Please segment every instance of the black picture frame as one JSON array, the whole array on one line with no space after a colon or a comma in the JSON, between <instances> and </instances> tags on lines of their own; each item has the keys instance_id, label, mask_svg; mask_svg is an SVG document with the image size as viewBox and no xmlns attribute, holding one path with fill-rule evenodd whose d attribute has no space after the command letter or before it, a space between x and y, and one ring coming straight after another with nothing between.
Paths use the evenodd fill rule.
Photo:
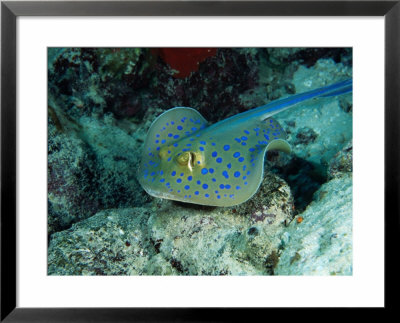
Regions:
<instances>
[{"instance_id":1,"label":"black picture frame","mask_svg":"<svg viewBox=\"0 0 400 323\"><path fill-rule=\"evenodd\" d=\"M18 16L382 16L385 20L385 181L385 308L389 309L395 306L389 288L396 288L398 280L397 275L391 273L396 267L392 263L398 253L397 244L390 239L399 236L399 162L399 149L400 67L400 1L264 1L99 1L66 2L48 1L5 1L1 3L1 287L1 322L84 322L88 321L105 322L150 321L154 322L179 321L234 321L238 319L238 311L252 311L249 320L264 313L253 313L263 309L226 309L132 308L128 309L104 308L64 308L60 309L40 308L17 308L16 271L16 191L17 187L16 168L16 41L16 20Z\"/></svg>"}]
</instances>

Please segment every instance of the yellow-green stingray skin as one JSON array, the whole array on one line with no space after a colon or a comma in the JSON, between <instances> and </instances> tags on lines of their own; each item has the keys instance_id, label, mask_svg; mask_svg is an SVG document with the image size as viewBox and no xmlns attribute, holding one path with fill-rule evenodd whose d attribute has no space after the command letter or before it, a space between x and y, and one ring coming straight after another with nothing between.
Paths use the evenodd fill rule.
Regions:
<instances>
[{"instance_id":1,"label":"yellow-green stingray skin","mask_svg":"<svg viewBox=\"0 0 400 323\"><path fill-rule=\"evenodd\" d=\"M221 206L232 206L245 202L257 191L263 178L264 155L267 149L276 149L290 151L289 145L284 141L286 134L280 125L271 118L261 121L256 118L238 122L220 122L208 127L207 122L195 109L179 107L167 111L158 117L151 126L145 143L144 150L138 174L140 183L147 193L156 197L204 205Z\"/></svg>"}]
</instances>

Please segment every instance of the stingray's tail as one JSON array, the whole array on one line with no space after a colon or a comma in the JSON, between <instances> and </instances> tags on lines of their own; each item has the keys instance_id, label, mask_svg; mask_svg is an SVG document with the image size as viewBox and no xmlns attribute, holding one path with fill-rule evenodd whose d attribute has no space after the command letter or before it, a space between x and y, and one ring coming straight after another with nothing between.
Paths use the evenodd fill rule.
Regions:
<instances>
[{"instance_id":1,"label":"stingray's tail","mask_svg":"<svg viewBox=\"0 0 400 323\"><path fill-rule=\"evenodd\" d=\"M253 110L252 115L257 115L264 119L269 117L277 113L285 110L296 104L306 101L310 99L321 97L327 97L339 95L351 92L352 90L352 79L349 79L330 85L322 87L306 92L294 95L287 98L275 100L265 105L259 107Z\"/></svg>"}]
</instances>

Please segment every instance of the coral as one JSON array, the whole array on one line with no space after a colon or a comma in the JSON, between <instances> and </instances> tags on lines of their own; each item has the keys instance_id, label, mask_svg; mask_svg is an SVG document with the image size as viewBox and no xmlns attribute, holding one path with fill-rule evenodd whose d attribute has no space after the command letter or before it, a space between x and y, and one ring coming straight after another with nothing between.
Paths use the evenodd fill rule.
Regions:
<instances>
[{"instance_id":1,"label":"coral","mask_svg":"<svg viewBox=\"0 0 400 323\"><path fill-rule=\"evenodd\" d=\"M152 93L162 104L163 109L168 109L177 106L183 106L192 107L198 110L209 121L214 122L227 116L250 108L255 106L255 102L249 101L244 104L242 94L254 88L258 83L258 65L257 52L243 49L233 49L223 48L218 50L215 56L209 57L206 61L199 65L199 69L197 73L193 73L184 79L172 78L168 68L163 64L158 64L156 68L157 72L155 78L150 86Z\"/></svg>"},{"instance_id":2,"label":"coral","mask_svg":"<svg viewBox=\"0 0 400 323\"><path fill-rule=\"evenodd\" d=\"M172 75L177 78L185 78L189 76L192 72L198 72L199 64L209 57L215 56L217 49L213 48L156 48L151 50L153 53L160 56L170 67L177 71Z\"/></svg>"},{"instance_id":3,"label":"coral","mask_svg":"<svg viewBox=\"0 0 400 323\"><path fill-rule=\"evenodd\" d=\"M256 206L266 208L267 212L276 214L271 223L270 219L256 221L248 212L254 212L254 203L249 202L239 210L232 208L215 208L176 203L168 200L155 199L152 208L111 209L99 212L91 218L73 225L70 229L54 234L49 247L49 275L171 275L239 275L272 274L272 264L277 262L278 248L280 244L280 236L285 228L285 222L291 218L290 192L285 183L271 174L263 183L263 195L267 191L276 193L264 197L264 203Z\"/></svg>"},{"instance_id":4,"label":"coral","mask_svg":"<svg viewBox=\"0 0 400 323\"><path fill-rule=\"evenodd\" d=\"M144 112L142 101L147 92L143 90L149 82L151 67L151 56L148 49L134 48L69 48L62 50L55 48L49 48L49 55L52 59L53 64L49 68L49 93L70 117L77 119L82 116L101 116L105 113L112 112L118 117L142 117Z\"/></svg>"}]
</instances>

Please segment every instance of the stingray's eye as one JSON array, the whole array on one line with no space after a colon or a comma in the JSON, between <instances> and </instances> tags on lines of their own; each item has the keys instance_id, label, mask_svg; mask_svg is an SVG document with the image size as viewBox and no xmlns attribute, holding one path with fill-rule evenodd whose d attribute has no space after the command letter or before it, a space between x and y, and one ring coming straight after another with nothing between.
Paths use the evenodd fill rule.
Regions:
<instances>
[{"instance_id":1,"label":"stingray's eye","mask_svg":"<svg viewBox=\"0 0 400 323\"><path fill-rule=\"evenodd\" d=\"M195 153L190 151L190 152L187 151L177 156L176 159L178 163L179 164L183 166L188 166L189 168L194 166L194 163L196 159L196 155Z\"/></svg>"},{"instance_id":2,"label":"stingray's eye","mask_svg":"<svg viewBox=\"0 0 400 323\"><path fill-rule=\"evenodd\" d=\"M176 157L176 160L179 165L188 167L188 168L191 172L193 168L202 164L202 159L203 161L202 155L198 152L188 151L181 154Z\"/></svg>"},{"instance_id":3,"label":"stingray's eye","mask_svg":"<svg viewBox=\"0 0 400 323\"><path fill-rule=\"evenodd\" d=\"M183 166L188 164L190 161L191 157L191 153L189 152L185 152L183 153L179 155L178 155L176 159L179 164Z\"/></svg>"}]
</instances>

